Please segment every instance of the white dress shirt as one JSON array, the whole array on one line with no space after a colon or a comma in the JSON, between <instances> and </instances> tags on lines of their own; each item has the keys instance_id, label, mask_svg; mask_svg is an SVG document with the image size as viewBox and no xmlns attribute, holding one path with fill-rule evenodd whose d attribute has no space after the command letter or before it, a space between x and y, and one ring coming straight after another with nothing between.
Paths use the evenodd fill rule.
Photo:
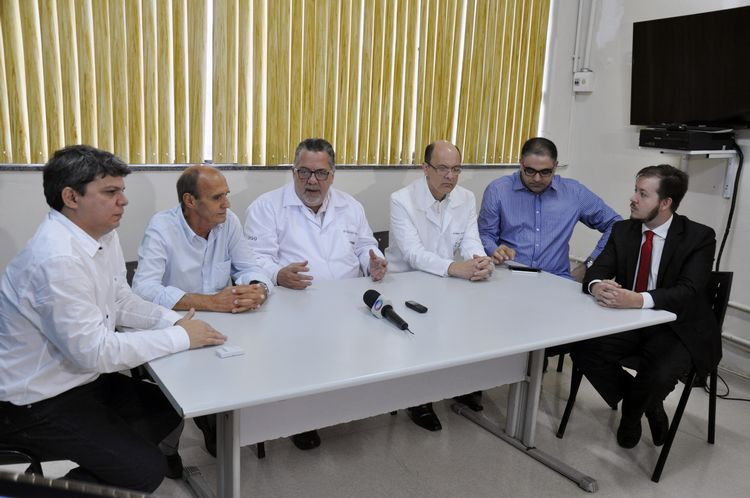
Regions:
<instances>
[{"instance_id":1,"label":"white dress shirt","mask_svg":"<svg viewBox=\"0 0 750 498\"><path fill-rule=\"evenodd\" d=\"M386 251L390 271L402 271L419 270L442 276L448 276L448 268L455 259L455 254L459 253L463 260L471 259L475 254L481 256L486 255L478 234L475 196L472 192L458 185L441 202L435 199L429 189L425 177L421 177L406 187L391 194L389 247Z\"/></svg>"},{"instance_id":2,"label":"white dress shirt","mask_svg":"<svg viewBox=\"0 0 750 498\"><path fill-rule=\"evenodd\" d=\"M369 273L369 250L373 249L378 256L382 257L367 220L362 205L347 193L330 188L326 200L316 214L301 201L295 191L293 181L280 188L266 193L257 198L248 208L246 214L245 233L249 238L261 265L272 273L275 284L279 270L294 262L308 261L309 272L304 272L319 280L334 280L361 276Z\"/></svg>"},{"instance_id":3,"label":"white dress shirt","mask_svg":"<svg viewBox=\"0 0 750 498\"><path fill-rule=\"evenodd\" d=\"M125 279L125 265L117 234L114 230L96 241L62 214L52 210L22 251L9 263L0 283L0 399L19 405L32 403L49 398L96 379L100 373L120 371L189 347L189 336L182 327L172 325L182 317L175 312L148 302L133 294ZM115 326L126 327L131 331L116 333Z\"/></svg>"},{"instance_id":4,"label":"white dress shirt","mask_svg":"<svg viewBox=\"0 0 750 498\"><path fill-rule=\"evenodd\" d=\"M206 240L191 230L179 206L160 212L153 216L148 225L138 251L139 259L138 267L133 280L133 291L145 299L171 309L187 293L214 295L230 284L230 275L237 284L247 284L254 280L264 282L271 291L273 287L270 272L263 271L248 240L244 237L239 219L231 210L227 210L226 221L212 228Z\"/></svg>"},{"instance_id":5,"label":"white dress shirt","mask_svg":"<svg viewBox=\"0 0 750 498\"><path fill-rule=\"evenodd\" d=\"M642 233L641 248L646 239L645 232L649 230L653 231L652 246L650 268L647 287L647 291L639 293L643 296L643 302L642 309L650 309L654 307L654 301L648 290L655 289L656 285L659 267L662 254L666 238L674 216L670 216L670 218L663 224L653 229L649 229L644 223L642 226ZM638 269L640 266L640 249L639 251L639 260L637 265L633 282L637 281Z\"/></svg>"}]
</instances>

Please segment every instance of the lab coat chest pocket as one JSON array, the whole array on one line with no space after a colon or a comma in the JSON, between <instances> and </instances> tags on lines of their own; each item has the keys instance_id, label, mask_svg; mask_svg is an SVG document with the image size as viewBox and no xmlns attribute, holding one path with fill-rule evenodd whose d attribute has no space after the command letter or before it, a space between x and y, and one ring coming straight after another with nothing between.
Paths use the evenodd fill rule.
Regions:
<instances>
[{"instance_id":1,"label":"lab coat chest pocket","mask_svg":"<svg viewBox=\"0 0 750 498\"><path fill-rule=\"evenodd\" d=\"M454 252L458 251L461 245L464 234L464 231L452 231L451 234L451 238L452 248L453 252Z\"/></svg>"},{"instance_id":2,"label":"lab coat chest pocket","mask_svg":"<svg viewBox=\"0 0 750 498\"><path fill-rule=\"evenodd\" d=\"M463 224L455 222L456 217L455 213L450 213L452 218L451 222L448 226L448 228L451 244L451 248L454 253L459 250L465 233L465 227Z\"/></svg>"}]
</instances>

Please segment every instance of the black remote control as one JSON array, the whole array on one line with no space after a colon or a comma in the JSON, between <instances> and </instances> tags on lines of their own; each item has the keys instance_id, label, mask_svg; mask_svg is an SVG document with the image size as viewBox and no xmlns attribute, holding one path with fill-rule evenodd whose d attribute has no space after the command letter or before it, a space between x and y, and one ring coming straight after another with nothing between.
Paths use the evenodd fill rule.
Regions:
<instances>
[{"instance_id":1,"label":"black remote control","mask_svg":"<svg viewBox=\"0 0 750 498\"><path fill-rule=\"evenodd\" d=\"M428 308L421 304L415 301L405 301L406 308L407 307L419 313L426 313L428 309Z\"/></svg>"}]
</instances>

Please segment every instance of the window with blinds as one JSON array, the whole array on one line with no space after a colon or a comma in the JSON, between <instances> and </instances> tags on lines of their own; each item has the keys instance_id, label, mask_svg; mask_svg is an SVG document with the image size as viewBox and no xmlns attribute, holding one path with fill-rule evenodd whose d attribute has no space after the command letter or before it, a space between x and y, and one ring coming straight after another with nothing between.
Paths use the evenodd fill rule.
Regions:
<instances>
[{"instance_id":1,"label":"window with blinds","mask_svg":"<svg viewBox=\"0 0 750 498\"><path fill-rule=\"evenodd\" d=\"M465 163L515 163L522 142L537 132L550 0L57 0L0 0L0 163L44 163L49 154L65 144L85 142L112 151L131 163L192 163L211 158L216 163L271 165L291 163L296 144L305 137L320 136L333 142L339 164L419 164L425 145L437 139L450 139L462 149Z\"/></svg>"}]
</instances>

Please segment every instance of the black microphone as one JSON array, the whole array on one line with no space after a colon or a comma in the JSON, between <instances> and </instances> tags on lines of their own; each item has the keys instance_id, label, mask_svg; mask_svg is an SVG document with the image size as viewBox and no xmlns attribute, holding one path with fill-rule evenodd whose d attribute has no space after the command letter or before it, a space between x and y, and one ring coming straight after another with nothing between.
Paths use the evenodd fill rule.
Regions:
<instances>
[{"instance_id":1,"label":"black microphone","mask_svg":"<svg viewBox=\"0 0 750 498\"><path fill-rule=\"evenodd\" d=\"M413 332L409 330L408 325L394 310L389 300L383 298L380 293L371 289L365 292L363 296L363 300L370 310L373 315L379 318L384 318L397 326L401 330L406 330L413 334Z\"/></svg>"}]
</instances>

